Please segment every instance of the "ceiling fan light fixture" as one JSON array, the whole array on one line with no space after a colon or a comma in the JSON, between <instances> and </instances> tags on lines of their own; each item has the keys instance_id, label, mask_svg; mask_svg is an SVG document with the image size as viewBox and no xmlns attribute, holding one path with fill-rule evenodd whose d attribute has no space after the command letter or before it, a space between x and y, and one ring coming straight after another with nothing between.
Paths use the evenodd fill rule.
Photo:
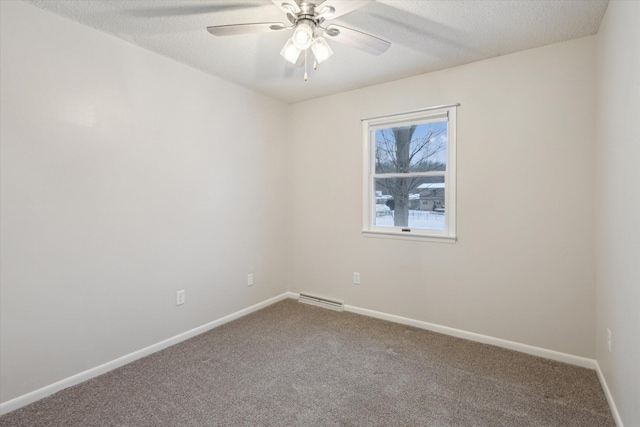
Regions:
<instances>
[{"instance_id":1,"label":"ceiling fan light fixture","mask_svg":"<svg viewBox=\"0 0 640 427\"><path fill-rule=\"evenodd\" d=\"M290 38L285 45L279 54L283 57L289 62L295 65L302 51L296 47L294 43L292 38Z\"/></svg>"},{"instance_id":2,"label":"ceiling fan light fixture","mask_svg":"<svg viewBox=\"0 0 640 427\"><path fill-rule=\"evenodd\" d=\"M306 19L298 22L295 30L292 37L292 40L296 47L301 50L306 50L311 46L313 38L313 28L311 24Z\"/></svg>"},{"instance_id":3,"label":"ceiling fan light fixture","mask_svg":"<svg viewBox=\"0 0 640 427\"><path fill-rule=\"evenodd\" d=\"M292 25L288 26L280 22L268 22L246 23L210 26L205 29L214 36L228 36L258 33L266 33L285 30L293 30L292 36L287 41L280 53L283 58L295 66L304 58L304 80L308 78L307 72L309 52L311 49L313 56L313 69L317 69L317 64L322 63L332 56L334 52L324 36L375 55L380 55L390 48L391 43L367 33L341 26L332 24L327 27L321 25L327 20L338 17L357 9L374 0L271 0L280 10L286 14L288 20Z\"/></svg>"},{"instance_id":4,"label":"ceiling fan light fixture","mask_svg":"<svg viewBox=\"0 0 640 427\"><path fill-rule=\"evenodd\" d=\"M315 57L318 64L323 62L330 57L334 53L330 46L324 38L320 37L315 37L312 42L311 49Z\"/></svg>"}]
</instances>

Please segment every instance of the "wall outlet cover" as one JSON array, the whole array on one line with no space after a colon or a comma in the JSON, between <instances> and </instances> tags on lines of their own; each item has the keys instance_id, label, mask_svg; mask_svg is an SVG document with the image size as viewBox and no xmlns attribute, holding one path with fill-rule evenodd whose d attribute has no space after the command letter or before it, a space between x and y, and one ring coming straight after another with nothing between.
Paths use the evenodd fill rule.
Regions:
<instances>
[{"instance_id":1,"label":"wall outlet cover","mask_svg":"<svg viewBox=\"0 0 640 427\"><path fill-rule=\"evenodd\" d=\"M176 292L176 305L180 305L184 304L186 299L185 290L181 290Z\"/></svg>"}]
</instances>

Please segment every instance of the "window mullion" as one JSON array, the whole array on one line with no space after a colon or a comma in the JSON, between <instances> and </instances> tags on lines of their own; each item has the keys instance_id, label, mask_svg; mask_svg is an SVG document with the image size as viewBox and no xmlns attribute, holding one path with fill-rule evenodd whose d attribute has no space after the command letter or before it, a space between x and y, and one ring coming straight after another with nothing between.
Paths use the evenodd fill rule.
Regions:
<instances>
[{"instance_id":1,"label":"window mullion","mask_svg":"<svg viewBox=\"0 0 640 427\"><path fill-rule=\"evenodd\" d=\"M401 178L424 177L430 177L445 176L447 171L434 171L432 172L425 172L403 173L376 173L370 174L374 178Z\"/></svg>"}]
</instances>

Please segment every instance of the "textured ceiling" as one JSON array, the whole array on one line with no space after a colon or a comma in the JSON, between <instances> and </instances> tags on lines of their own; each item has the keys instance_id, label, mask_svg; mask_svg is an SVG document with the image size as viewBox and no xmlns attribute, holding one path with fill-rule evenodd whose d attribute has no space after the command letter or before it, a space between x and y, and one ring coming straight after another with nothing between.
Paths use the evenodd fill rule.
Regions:
<instances>
[{"instance_id":1,"label":"textured ceiling","mask_svg":"<svg viewBox=\"0 0 640 427\"><path fill-rule=\"evenodd\" d=\"M329 39L335 54L315 71L310 71L309 81L303 82L303 68L288 67L279 52L290 35L288 31L227 37L213 37L206 30L206 26L267 21L288 23L284 14L270 0L239 0L233 1L211 0L25 0L30 3L224 79L291 103L424 73L549 44L595 34L606 9L608 0L428 0L417 1L378 0L330 22L373 34L392 43L391 48L381 56L373 56Z\"/></svg>"}]
</instances>

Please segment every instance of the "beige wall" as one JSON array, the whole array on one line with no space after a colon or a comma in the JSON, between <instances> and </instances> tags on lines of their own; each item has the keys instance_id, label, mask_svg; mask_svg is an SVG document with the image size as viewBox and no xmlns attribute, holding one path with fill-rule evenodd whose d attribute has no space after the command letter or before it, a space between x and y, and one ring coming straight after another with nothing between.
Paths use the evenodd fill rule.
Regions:
<instances>
[{"instance_id":1,"label":"beige wall","mask_svg":"<svg viewBox=\"0 0 640 427\"><path fill-rule=\"evenodd\" d=\"M595 324L593 231L595 112L595 39L590 37L297 104L290 107L289 206L292 210L289 280L291 291L305 291L343 300L348 304L590 358L595 356ZM361 118L457 102L462 103L458 110L458 241L455 245L362 237L362 137ZM361 272L362 285L352 285L352 272Z\"/></svg>"},{"instance_id":2,"label":"beige wall","mask_svg":"<svg viewBox=\"0 0 640 427\"><path fill-rule=\"evenodd\" d=\"M598 91L596 177L596 254L597 324L596 333L598 361L625 426L640 426L640 125L640 1L611 1L599 31L597 49ZM612 352L607 351L606 328L612 331Z\"/></svg>"},{"instance_id":3,"label":"beige wall","mask_svg":"<svg viewBox=\"0 0 640 427\"><path fill-rule=\"evenodd\" d=\"M284 268L285 220L272 201L285 199L284 105L29 5L2 0L1 6L1 269L1 398L3 402L201 325L286 291ZM186 289L186 305L175 306L175 291ZM246 284L248 271L255 274L255 285L249 289Z\"/></svg>"}]
</instances>

